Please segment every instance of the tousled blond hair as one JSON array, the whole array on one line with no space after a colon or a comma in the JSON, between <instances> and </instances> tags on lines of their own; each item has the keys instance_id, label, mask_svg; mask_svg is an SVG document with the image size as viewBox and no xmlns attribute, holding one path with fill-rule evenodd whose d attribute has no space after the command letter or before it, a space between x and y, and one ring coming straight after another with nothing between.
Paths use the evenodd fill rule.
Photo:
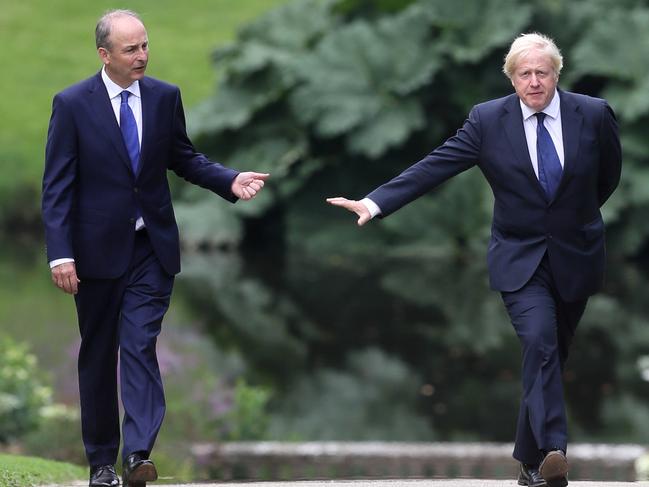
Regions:
<instances>
[{"instance_id":1,"label":"tousled blond hair","mask_svg":"<svg viewBox=\"0 0 649 487\"><path fill-rule=\"evenodd\" d=\"M505 58L503 67L503 71L507 77L511 79L520 59L524 57L533 50L540 51L548 55L551 61L557 79L563 66L563 58L557 46L551 38L537 32L532 33L526 33L522 34L513 41Z\"/></svg>"}]
</instances>

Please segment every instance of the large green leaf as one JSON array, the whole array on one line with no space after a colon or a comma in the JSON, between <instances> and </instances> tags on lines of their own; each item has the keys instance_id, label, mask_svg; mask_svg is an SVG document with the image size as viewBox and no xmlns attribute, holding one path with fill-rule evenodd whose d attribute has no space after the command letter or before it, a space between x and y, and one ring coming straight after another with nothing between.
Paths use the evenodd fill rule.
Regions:
<instances>
[{"instance_id":1,"label":"large green leaf","mask_svg":"<svg viewBox=\"0 0 649 487\"><path fill-rule=\"evenodd\" d=\"M213 57L216 65L223 73L216 95L199 106L192 114L192 124L198 128L195 133L200 134L243 127L257 111L278 100L296 81L295 60L338 21L332 11L333 0L302 0L289 3L268 13L242 30L236 42L216 50Z\"/></svg>"},{"instance_id":2,"label":"large green leaf","mask_svg":"<svg viewBox=\"0 0 649 487\"><path fill-rule=\"evenodd\" d=\"M255 112L280 98L284 92L281 76L275 69L268 69L250 75L236 83L223 83L215 97L208 99L190 113L190 123L192 135L197 136L226 130L239 129L249 122Z\"/></svg>"},{"instance_id":3,"label":"large green leaf","mask_svg":"<svg viewBox=\"0 0 649 487\"><path fill-rule=\"evenodd\" d=\"M583 75L596 75L610 78L612 82L605 92L606 97L624 119L632 121L649 112L649 65L643 61L649 51L649 8L638 7L632 10L614 9L594 21L591 27L574 47L571 52L576 73Z\"/></svg>"},{"instance_id":4,"label":"large green leaf","mask_svg":"<svg viewBox=\"0 0 649 487\"><path fill-rule=\"evenodd\" d=\"M493 48L509 44L524 28L530 20L532 12L531 6L522 4L517 0L464 0L460 2L444 0L420 0L417 5L420 10L438 30L438 39L445 51L455 60L459 62L477 62Z\"/></svg>"},{"instance_id":5,"label":"large green leaf","mask_svg":"<svg viewBox=\"0 0 649 487\"><path fill-rule=\"evenodd\" d=\"M317 134L322 137L346 136L349 151L376 158L389 148L403 142L411 132L421 128L424 122L422 107L416 102L407 98L416 90L431 81L440 64L439 54L428 38L428 25L419 17L415 17L410 8L395 19L379 21L376 25L360 20L332 32L323 39L312 54L306 55L298 67L304 82L291 96L295 113L307 123L313 124Z\"/></svg>"},{"instance_id":6,"label":"large green leaf","mask_svg":"<svg viewBox=\"0 0 649 487\"><path fill-rule=\"evenodd\" d=\"M230 207L226 208L212 193L202 194L202 198L192 202L186 201L175 204L175 211L182 240L184 246L190 248L206 247L211 249L237 246L242 237L242 223L232 212Z\"/></svg>"}]
</instances>

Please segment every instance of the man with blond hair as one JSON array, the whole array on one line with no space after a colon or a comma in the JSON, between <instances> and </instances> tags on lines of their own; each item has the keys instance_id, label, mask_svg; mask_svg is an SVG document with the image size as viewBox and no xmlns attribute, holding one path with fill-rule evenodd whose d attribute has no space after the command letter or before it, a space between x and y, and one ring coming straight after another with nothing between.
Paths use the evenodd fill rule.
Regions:
<instances>
[{"instance_id":1,"label":"man with blond hair","mask_svg":"<svg viewBox=\"0 0 649 487\"><path fill-rule=\"evenodd\" d=\"M83 442L90 467L90 487L113 487L120 483L114 467L120 444L117 369L119 355L121 397L124 413L122 428L123 485L141 487L158 478L156 468L149 457L165 413L164 392L156 355L156 342L170 299L175 275L180 271L180 247L167 176L168 170L231 201L252 199L263 186L268 174L235 171L208 160L204 155L196 152L186 133L183 108L178 87L145 76L149 49L147 31L136 12L118 9L105 14L96 25L96 47L103 67L97 74L55 95L47 141L42 203L48 257L53 282L60 289L75 296L81 340L78 362Z\"/></svg>"},{"instance_id":2,"label":"man with blond hair","mask_svg":"<svg viewBox=\"0 0 649 487\"><path fill-rule=\"evenodd\" d=\"M516 93L474 106L460 131L427 156L359 201L339 197L327 199L329 203L357 213L359 226L376 216L385 217L462 171L477 165L490 185L495 198L492 226L487 258L491 287L500 293L522 347L522 395L513 455L520 463L518 485L560 487L568 485L567 424L563 392L562 373L572 339L589 297L602 287L605 262L605 237L600 208L611 195L619 182L621 167L621 150L615 116L605 100L559 90L557 86L563 63L559 50L551 38L531 32L515 38L505 59L503 70L513 86Z\"/></svg>"}]
</instances>

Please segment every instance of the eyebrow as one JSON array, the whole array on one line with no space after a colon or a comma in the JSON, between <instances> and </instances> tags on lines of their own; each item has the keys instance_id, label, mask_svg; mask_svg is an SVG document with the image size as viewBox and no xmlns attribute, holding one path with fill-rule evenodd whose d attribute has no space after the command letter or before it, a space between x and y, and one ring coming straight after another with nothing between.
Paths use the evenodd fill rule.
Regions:
<instances>
[{"instance_id":1,"label":"eyebrow","mask_svg":"<svg viewBox=\"0 0 649 487\"><path fill-rule=\"evenodd\" d=\"M127 50L133 48L138 47L145 44L148 44L148 39L140 43L131 44L124 46L123 50Z\"/></svg>"}]
</instances>

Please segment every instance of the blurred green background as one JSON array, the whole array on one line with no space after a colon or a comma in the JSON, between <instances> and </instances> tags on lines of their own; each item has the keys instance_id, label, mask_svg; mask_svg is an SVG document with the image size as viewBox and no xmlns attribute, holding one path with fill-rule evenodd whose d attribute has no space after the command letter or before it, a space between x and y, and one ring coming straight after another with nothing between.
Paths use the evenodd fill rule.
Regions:
<instances>
[{"instance_id":1,"label":"blurred green background","mask_svg":"<svg viewBox=\"0 0 649 487\"><path fill-rule=\"evenodd\" d=\"M608 235L609 263L606 289L591 300L579 330L565 376L572 441L645 442L649 431L649 302L646 298L649 236L649 96L646 55L649 50L649 7L644 1L397 0L191 1L182 3L134 1L126 6L142 13L151 41L149 74L178 84L183 92L190 130L198 148L226 165L272 173L264 192L250 204L231 205L170 175L183 243L183 266L158 347L169 402L157 454L189 479L209 475L184 452L192 442L240 440L441 440L512 441L518 401L520 349L497 293L488 290L485 260L493 198L478 169L468 171L387 219L358 229L352 216L324 204L326 196L360 197L431 150L456 131L474 104L513 92L501 71L502 59L514 36L536 29L555 38L565 57L560 87L607 99L618 115L624 152L623 177L619 189L603 209ZM75 358L78 341L72 300L52 287L45 261L38 212L43 149L52 94L99 69L93 41L94 21L110 3L28 1L3 8L0 17L3 65L0 134L0 226L0 330L12 339L1 346L15 354L14 372L0 388L0 424L21 424L4 439L31 453L83 462L78 430ZM41 446L60 436L56 453Z\"/></svg>"},{"instance_id":2,"label":"blurred green background","mask_svg":"<svg viewBox=\"0 0 649 487\"><path fill-rule=\"evenodd\" d=\"M3 1L0 16L0 41L4 47L2 53L3 74L0 80L0 88L5 95L0 102L0 111L3 115L0 127L0 158L5 175L0 180L0 201L5 205L12 205L11 198L19 188L33 187L42 174L42 165L49 112L53 95L70 84L89 76L101 68L94 45L94 26L98 17L106 10L113 8L128 8L138 11L146 21L151 44L151 61L148 74L179 85L183 92L185 105L191 107L214 91L217 74L210 62L210 50L232 39L240 25L282 2L278 0L193 0L186 4L169 0L118 2L100 0L90 3L79 0L47 1Z\"/></svg>"}]
</instances>

